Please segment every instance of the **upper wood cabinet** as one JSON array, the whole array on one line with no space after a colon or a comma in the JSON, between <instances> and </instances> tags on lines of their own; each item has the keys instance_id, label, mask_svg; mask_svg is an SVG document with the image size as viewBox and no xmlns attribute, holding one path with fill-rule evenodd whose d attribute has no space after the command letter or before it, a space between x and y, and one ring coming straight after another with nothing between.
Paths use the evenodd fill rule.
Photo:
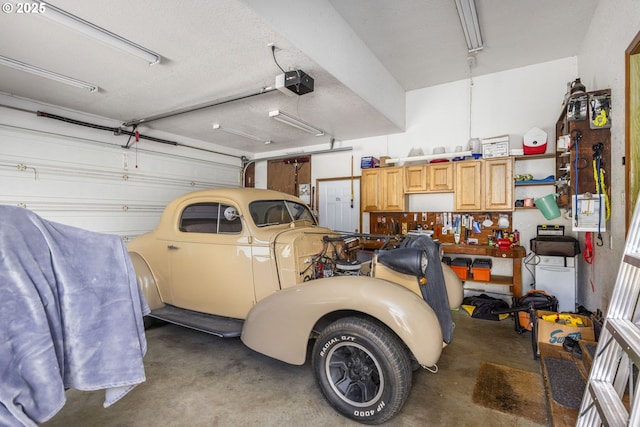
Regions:
<instances>
[{"instance_id":1,"label":"upper wood cabinet","mask_svg":"<svg viewBox=\"0 0 640 427\"><path fill-rule=\"evenodd\" d=\"M405 177L404 188L406 193L423 193L429 190L429 173L428 164L421 164L423 165L409 166L404 167L404 173Z\"/></svg>"},{"instance_id":2,"label":"upper wood cabinet","mask_svg":"<svg viewBox=\"0 0 640 427\"><path fill-rule=\"evenodd\" d=\"M481 193L482 185L482 162L478 160L476 161L464 161L455 163L455 209L459 211L475 211L482 210L482 197Z\"/></svg>"},{"instance_id":3,"label":"upper wood cabinet","mask_svg":"<svg viewBox=\"0 0 640 427\"><path fill-rule=\"evenodd\" d=\"M484 209L489 210L501 210L510 211L514 210L514 200L513 158L509 157L483 161L483 178L484 182L483 191L483 201Z\"/></svg>"},{"instance_id":4,"label":"upper wood cabinet","mask_svg":"<svg viewBox=\"0 0 640 427\"><path fill-rule=\"evenodd\" d=\"M377 211L381 205L380 198L381 198L380 181L378 171L380 169L363 169L361 175L361 211L366 212Z\"/></svg>"},{"instance_id":5,"label":"upper wood cabinet","mask_svg":"<svg viewBox=\"0 0 640 427\"><path fill-rule=\"evenodd\" d=\"M513 178L513 161L512 157L494 159L458 162L455 165L455 210L460 211L514 211L513 198L514 189Z\"/></svg>"},{"instance_id":6,"label":"upper wood cabinet","mask_svg":"<svg viewBox=\"0 0 640 427\"><path fill-rule=\"evenodd\" d=\"M405 210L406 202L406 198L404 188L404 167L383 167L385 168L366 169L362 170L361 183L361 207L363 212L387 211L392 212L400 212Z\"/></svg>"},{"instance_id":7,"label":"upper wood cabinet","mask_svg":"<svg viewBox=\"0 0 640 427\"><path fill-rule=\"evenodd\" d=\"M443 163L425 164L404 167L404 187L405 193L421 193L444 192L453 192L454 188L454 166L452 162Z\"/></svg>"},{"instance_id":8,"label":"upper wood cabinet","mask_svg":"<svg viewBox=\"0 0 640 427\"><path fill-rule=\"evenodd\" d=\"M429 174L428 173L429 192L454 192L454 163L450 162L444 163L433 163L428 166Z\"/></svg>"}]
</instances>

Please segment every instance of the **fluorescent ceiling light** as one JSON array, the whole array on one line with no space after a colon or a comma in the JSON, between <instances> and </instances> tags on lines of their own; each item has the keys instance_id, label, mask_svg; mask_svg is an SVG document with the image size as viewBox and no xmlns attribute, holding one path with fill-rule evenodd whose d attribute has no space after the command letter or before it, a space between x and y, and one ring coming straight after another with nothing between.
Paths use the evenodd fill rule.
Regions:
<instances>
[{"instance_id":1,"label":"fluorescent ceiling light","mask_svg":"<svg viewBox=\"0 0 640 427\"><path fill-rule=\"evenodd\" d=\"M478 20L475 4L475 0L455 0L458 13L467 44L469 52L475 52L483 49L483 43Z\"/></svg>"},{"instance_id":2,"label":"fluorescent ceiling light","mask_svg":"<svg viewBox=\"0 0 640 427\"><path fill-rule=\"evenodd\" d=\"M0 65L4 65L18 70L26 72L73 86L79 88L88 90L91 92L97 92L99 88L96 85L79 80L60 74L24 63L0 55Z\"/></svg>"},{"instance_id":3,"label":"fluorescent ceiling light","mask_svg":"<svg viewBox=\"0 0 640 427\"><path fill-rule=\"evenodd\" d=\"M321 136L325 134L324 130L319 129L308 123L296 117L282 111L278 110L274 110L269 113L269 116L278 121L306 132L312 134L316 136Z\"/></svg>"},{"instance_id":4,"label":"fluorescent ceiling light","mask_svg":"<svg viewBox=\"0 0 640 427\"><path fill-rule=\"evenodd\" d=\"M158 54L132 42L120 36L71 14L48 3L39 1L32 1L32 3L40 5L44 8L45 12L39 15L50 19L69 28L82 33L99 41L145 60L151 65L158 64L161 60L161 56Z\"/></svg>"},{"instance_id":5,"label":"fluorescent ceiling light","mask_svg":"<svg viewBox=\"0 0 640 427\"><path fill-rule=\"evenodd\" d=\"M254 141L261 142L265 144L270 144L273 142L270 140L266 140L253 135L248 134L241 131L236 130L228 128L224 128L219 124L213 124L213 129L218 130L234 135L246 138Z\"/></svg>"}]
</instances>

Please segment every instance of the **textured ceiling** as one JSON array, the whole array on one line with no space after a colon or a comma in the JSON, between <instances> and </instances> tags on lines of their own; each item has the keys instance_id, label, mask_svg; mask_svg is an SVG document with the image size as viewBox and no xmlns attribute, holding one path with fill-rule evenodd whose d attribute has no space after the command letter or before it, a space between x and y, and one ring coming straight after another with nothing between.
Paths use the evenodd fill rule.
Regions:
<instances>
[{"instance_id":1,"label":"textured ceiling","mask_svg":"<svg viewBox=\"0 0 640 427\"><path fill-rule=\"evenodd\" d=\"M0 14L0 55L96 84L101 89L95 94L0 65L0 92L112 119L123 123L266 90L264 94L141 125L140 130L151 134L157 130L210 143L212 147L228 147L250 155L273 150L298 150L311 145L330 143L330 137L342 140L401 132L404 126L404 92L468 77L466 46L453 0L301 0L293 3L277 0L219 0L213 1L119 0L92 2L54 0L56 6L162 55L162 63L152 66L41 16L11 13ZM511 1L476 0L485 48L478 55L475 76L577 55L598 0L583 0L579 3L563 0ZM277 63L286 70L302 69L315 79L315 92L301 96L287 96L277 91L268 92L280 71L267 44L275 42ZM267 112L277 109L289 112L326 131L327 135L318 138L271 120ZM270 145L212 130L214 122L274 142Z\"/></svg>"}]
</instances>

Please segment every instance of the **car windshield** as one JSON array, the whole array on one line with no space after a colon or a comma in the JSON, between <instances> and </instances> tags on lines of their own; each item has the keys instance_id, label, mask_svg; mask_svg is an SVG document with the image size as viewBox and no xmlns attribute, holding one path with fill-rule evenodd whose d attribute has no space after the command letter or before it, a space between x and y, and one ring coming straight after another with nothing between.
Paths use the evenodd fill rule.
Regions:
<instances>
[{"instance_id":1,"label":"car windshield","mask_svg":"<svg viewBox=\"0 0 640 427\"><path fill-rule=\"evenodd\" d=\"M315 225L316 223L315 217L307 206L303 204L286 200L261 200L250 203L249 210L252 218L256 225L260 227L271 225L286 224L300 220L306 220Z\"/></svg>"}]
</instances>

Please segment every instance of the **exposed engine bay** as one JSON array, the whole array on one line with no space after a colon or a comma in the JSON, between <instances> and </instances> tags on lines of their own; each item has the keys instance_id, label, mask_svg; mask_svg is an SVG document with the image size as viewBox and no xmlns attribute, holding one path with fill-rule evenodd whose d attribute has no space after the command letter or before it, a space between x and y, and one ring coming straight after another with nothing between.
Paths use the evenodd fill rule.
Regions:
<instances>
[{"instance_id":1,"label":"exposed engine bay","mask_svg":"<svg viewBox=\"0 0 640 427\"><path fill-rule=\"evenodd\" d=\"M372 235L347 234L334 236L324 235L322 239L322 250L306 261L311 264L301 273L306 281L335 276L348 275L371 275L373 260L398 272L415 276L425 276L429 260L424 248L411 247L408 243L413 237L395 238L385 236L380 248L374 252L368 251L363 251L362 239L370 239Z\"/></svg>"}]
</instances>

